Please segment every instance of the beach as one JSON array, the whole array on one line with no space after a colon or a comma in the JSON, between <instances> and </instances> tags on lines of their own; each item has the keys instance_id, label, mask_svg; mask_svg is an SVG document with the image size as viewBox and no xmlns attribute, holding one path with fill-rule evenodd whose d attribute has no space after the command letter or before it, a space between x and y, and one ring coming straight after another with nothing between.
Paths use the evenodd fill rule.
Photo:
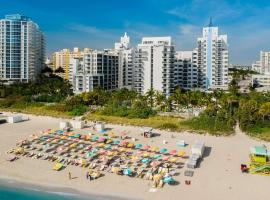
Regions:
<instances>
[{"instance_id":1,"label":"beach","mask_svg":"<svg viewBox=\"0 0 270 200\"><path fill-rule=\"evenodd\" d=\"M22 157L18 160L14 162L6 162L8 156L5 152L15 147L16 143L21 140L28 138L32 134L39 134L41 130L49 128L58 129L61 119L29 115L29 121L12 124L0 124L0 178L3 178L46 187L55 188L60 191L68 191L96 195L109 196L118 198L133 199L210 199L225 200L250 199L264 200L269 198L270 177L241 173L240 168L241 163L249 163L249 150L252 146L265 144L270 149L270 144L265 142L252 139L238 131L234 136L226 137L219 137L207 135L202 135L184 132L175 133L163 131L156 131L160 136L149 138L144 138L140 135L141 131L140 127L124 126L107 124L106 126L116 133L126 130L129 136L136 138L143 144L153 145L170 149L175 149L177 140L185 140L189 145L184 149L188 152L192 144L197 140L201 140L205 141L206 147L206 153L199 167L195 169L194 176L190 178L184 176L184 169L180 169L180 175L174 178L181 184L173 186L166 185L161 189L152 190L150 181L107 173L106 175L96 180L90 182L86 180L85 176L86 170L75 166L68 166L65 170L59 171L52 171L54 164L45 160L40 160ZM92 129L74 130L75 132L88 134ZM69 180L67 172L71 172L73 179ZM191 181L190 186L183 183L187 179ZM168 144L163 144L163 140L167 140Z\"/></svg>"}]
</instances>

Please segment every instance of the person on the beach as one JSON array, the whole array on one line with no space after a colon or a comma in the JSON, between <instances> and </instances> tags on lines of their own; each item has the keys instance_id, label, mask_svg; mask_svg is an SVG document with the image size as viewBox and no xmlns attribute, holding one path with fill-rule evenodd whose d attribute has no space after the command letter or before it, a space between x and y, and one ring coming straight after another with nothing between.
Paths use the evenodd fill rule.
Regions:
<instances>
[{"instance_id":1,"label":"person on the beach","mask_svg":"<svg viewBox=\"0 0 270 200\"><path fill-rule=\"evenodd\" d=\"M71 180L71 172L69 172L69 180Z\"/></svg>"},{"instance_id":2,"label":"person on the beach","mask_svg":"<svg viewBox=\"0 0 270 200\"><path fill-rule=\"evenodd\" d=\"M86 179L89 179L89 172L86 172Z\"/></svg>"}]
</instances>

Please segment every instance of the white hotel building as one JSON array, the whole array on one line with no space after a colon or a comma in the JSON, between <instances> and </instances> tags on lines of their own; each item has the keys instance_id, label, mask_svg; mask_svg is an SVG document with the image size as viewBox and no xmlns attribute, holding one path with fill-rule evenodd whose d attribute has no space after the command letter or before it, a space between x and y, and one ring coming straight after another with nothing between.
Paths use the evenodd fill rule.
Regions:
<instances>
[{"instance_id":1,"label":"white hotel building","mask_svg":"<svg viewBox=\"0 0 270 200\"><path fill-rule=\"evenodd\" d=\"M175 87L179 86L184 89L187 90L198 88L198 68L196 64L197 62L197 51L177 51L175 55L174 70Z\"/></svg>"},{"instance_id":2,"label":"white hotel building","mask_svg":"<svg viewBox=\"0 0 270 200\"><path fill-rule=\"evenodd\" d=\"M131 46L130 48L130 37L129 37L126 32L122 38L121 36L120 43L115 43L115 47L114 50L118 53L119 57L118 83L118 87L121 88L125 88L123 87L130 89L132 88L134 80L133 77L133 72L134 74L133 68L134 50Z\"/></svg>"},{"instance_id":3,"label":"white hotel building","mask_svg":"<svg viewBox=\"0 0 270 200\"><path fill-rule=\"evenodd\" d=\"M0 20L0 80L10 82L24 82L35 81L38 77L41 71L44 66L45 60L45 48L44 35L40 30L37 24L33 22L30 18L17 14L12 15L6 15L5 18Z\"/></svg>"},{"instance_id":4,"label":"white hotel building","mask_svg":"<svg viewBox=\"0 0 270 200\"><path fill-rule=\"evenodd\" d=\"M228 52L227 35L219 35L218 28L212 25L212 20L210 20L209 26L203 28L203 36L197 39L198 44L197 48L198 54L198 61L197 61L199 76L199 86L206 90L211 89L227 89L228 85L228 64L229 66L228 59Z\"/></svg>"},{"instance_id":5,"label":"white hotel building","mask_svg":"<svg viewBox=\"0 0 270 200\"><path fill-rule=\"evenodd\" d=\"M105 90L114 90L118 88L118 64L119 58L117 53L115 52L104 50L105 51L100 51L88 49L85 49L83 53L83 58L70 58L69 65L69 80L72 84L74 93L78 94L84 92L89 92L98 87L99 87Z\"/></svg>"},{"instance_id":6,"label":"white hotel building","mask_svg":"<svg viewBox=\"0 0 270 200\"><path fill-rule=\"evenodd\" d=\"M253 84L255 83L260 85L261 86L268 87L265 89L270 90L270 52L266 52L262 51L260 53L260 60L256 62L252 65L252 70L253 70L259 73L259 74L252 75L252 80Z\"/></svg>"},{"instance_id":7,"label":"white hotel building","mask_svg":"<svg viewBox=\"0 0 270 200\"><path fill-rule=\"evenodd\" d=\"M134 87L139 93L144 94L148 91L152 89L161 92L168 97L174 90L174 61L175 47L172 43L171 37L143 37L141 44L138 45L135 53L134 62Z\"/></svg>"}]
</instances>

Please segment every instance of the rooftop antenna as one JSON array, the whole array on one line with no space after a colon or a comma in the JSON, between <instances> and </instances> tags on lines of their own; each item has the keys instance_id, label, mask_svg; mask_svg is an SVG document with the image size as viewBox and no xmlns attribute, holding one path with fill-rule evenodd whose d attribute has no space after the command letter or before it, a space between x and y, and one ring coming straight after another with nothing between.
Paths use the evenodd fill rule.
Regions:
<instances>
[{"instance_id":1,"label":"rooftop antenna","mask_svg":"<svg viewBox=\"0 0 270 200\"><path fill-rule=\"evenodd\" d=\"M213 27L212 19L212 15L210 18L209 25L207 26L212 27Z\"/></svg>"}]
</instances>

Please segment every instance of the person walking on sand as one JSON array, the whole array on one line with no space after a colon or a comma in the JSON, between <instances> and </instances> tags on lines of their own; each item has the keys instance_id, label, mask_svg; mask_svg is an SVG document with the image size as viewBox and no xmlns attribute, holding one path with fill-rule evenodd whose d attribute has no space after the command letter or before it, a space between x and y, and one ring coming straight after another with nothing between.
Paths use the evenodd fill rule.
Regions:
<instances>
[{"instance_id":1,"label":"person walking on sand","mask_svg":"<svg viewBox=\"0 0 270 200\"><path fill-rule=\"evenodd\" d=\"M69 177L69 180L71 180L71 172L68 173Z\"/></svg>"},{"instance_id":2,"label":"person walking on sand","mask_svg":"<svg viewBox=\"0 0 270 200\"><path fill-rule=\"evenodd\" d=\"M86 178L88 181L89 177L89 172L86 172Z\"/></svg>"}]
</instances>

